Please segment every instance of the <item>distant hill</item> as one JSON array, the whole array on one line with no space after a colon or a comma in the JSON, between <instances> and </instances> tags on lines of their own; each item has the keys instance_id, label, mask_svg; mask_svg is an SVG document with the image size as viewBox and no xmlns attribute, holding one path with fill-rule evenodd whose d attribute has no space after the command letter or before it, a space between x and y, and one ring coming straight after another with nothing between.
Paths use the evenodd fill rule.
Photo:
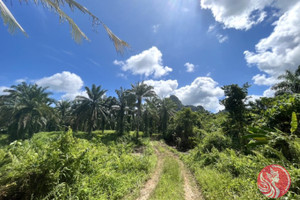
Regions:
<instances>
[{"instance_id":1,"label":"distant hill","mask_svg":"<svg viewBox=\"0 0 300 200\"><path fill-rule=\"evenodd\" d=\"M199 112L208 112L203 106L199 105L200 106L187 105L183 105L182 103L177 96L173 95L172 94L169 98L177 105L177 109L176 109L177 111L180 110L185 107L190 108L191 108L192 111Z\"/></svg>"},{"instance_id":2,"label":"distant hill","mask_svg":"<svg viewBox=\"0 0 300 200\"><path fill-rule=\"evenodd\" d=\"M177 105L177 110L176 108L177 111L182 109L184 106L177 96L173 95L172 95L168 98L171 100Z\"/></svg>"}]
</instances>

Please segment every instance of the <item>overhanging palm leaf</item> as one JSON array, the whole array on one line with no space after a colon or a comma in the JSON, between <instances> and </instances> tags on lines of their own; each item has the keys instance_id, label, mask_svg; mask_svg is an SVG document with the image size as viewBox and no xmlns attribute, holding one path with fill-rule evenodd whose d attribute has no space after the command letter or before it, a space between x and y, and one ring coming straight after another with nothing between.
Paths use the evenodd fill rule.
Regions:
<instances>
[{"instance_id":1,"label":"overhanging palm leaf","mask_svg":"<svg viewBox=\"0 0 300 200\"><path fill-rule=\"evenodd\" d=\"M1 16L3 20L5 25L8 24L9 28L9 30L12 34L14 32L16 28L20 29L25 35L27 35L25 31L17 21L14 17L10 11L3 2L4 1L0 0L0 6Z\"/></svg>"},{"instance_id":2,"label":"overhanging palm leaf","mask_svg":"<svg viewBox=\"0 0 300 200\"><path fill-rule=\"evenodd\" d=\"M109 37L113 42L117 52L123 53L124 49L130 46L127 43L119 38L100 20L86 8L74 0L34 0L35 4L41 3L43 6L55 11L59 16L61 21L66 20L69 24L71 26L72 34L73 39L77 42L81 42L82 38L89 40L87 36L84 33L73 20L73 19L68 16L61 8L61 6L68 5L73 12L76 8L82 12L91 16L93 20L93 24L98 25L102 25L107 33ZM10 32L13 33L18 28L26 35L25 31L17 21L9 10L3 2L4 1L0 0L0 8L2 19L3 17L4 24L8 24ZM29 0L22 0L27 2Z\"/></svg>"}]
</instances>

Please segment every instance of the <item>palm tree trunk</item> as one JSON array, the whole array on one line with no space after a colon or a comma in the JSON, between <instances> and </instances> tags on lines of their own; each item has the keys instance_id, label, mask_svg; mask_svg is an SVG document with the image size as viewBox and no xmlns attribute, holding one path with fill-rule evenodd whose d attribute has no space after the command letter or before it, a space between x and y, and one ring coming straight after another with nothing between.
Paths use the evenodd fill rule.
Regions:
<instances>
[{"instance_id":1,"label":"palm tree trunk","mask_svg":"<svg viewBox=\"0 0 300 200\"><path fill-rule=\"evenodd\" d=\"M118 118L117 130L119 135L123 135L124 133L124 111L123 107L121 107Z\"/></svg>"},{"instance_id":2,"label":"palm tree trunk","mask_svg":"<svg viewBox=\"0 0 300 200\"><path fill-rule=\"evenodd\" d=\"M139 120L140 116L139 118L139 113L138 111L137 121L137 125L136 138L137 140L139 137Z\"/></svg>"},{"instance_id":3,"label":"palm tree trunk","mask_svg":"<svg viewBox=\"0 0 300 200\"><path fill-rule=\"evenodd\" d=\"M92 136L92 125L90 125L88 129L88 134L90 139Z\"/></svg>"},{"instance_id":4,"label":"palm tree trunk","mask_svg":"<svg viewBox=\"0 0 300 200\"><path fill-rule=\"evenodd\" d=\"M102 134L104 134L105 126L105 120L103 116L102 118Z\"/></svg>"},{"instance_id":5,"label":"palm tree trunk","mask_svg":"<svg viewBox=\"0 0 300 200\"><path fill-rule=\"evenodd\" d=\"M137 126L136 139L140 138L139 137L139 123L140 119L141 107L141 98L138 98L138 109L137 122Z\"/></svg>"},{"instance_id":6,"label":"palm tree trunk","mask_svg":"<svg viewBox=\"0 0 300 200\"><path fill-rule=\"evenodd\" d=\"M124 112L123 110L121 114L120 125L120 135L123 135L124 133Z\"/></svg>"}]
</instances>

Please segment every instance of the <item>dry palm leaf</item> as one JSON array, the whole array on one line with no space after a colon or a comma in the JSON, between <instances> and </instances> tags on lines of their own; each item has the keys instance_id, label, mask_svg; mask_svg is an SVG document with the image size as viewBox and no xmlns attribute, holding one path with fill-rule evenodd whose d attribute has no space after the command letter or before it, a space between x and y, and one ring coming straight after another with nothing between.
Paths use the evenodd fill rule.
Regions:
<instances>
[{"instance_id":1,"label":"dry palm leaf","mask_svg":"<svg viewBox=\"0 0 300 200\"><path fill-rule=\"evenodd\" d=\"M1 16L3 20L5 25L8 24L9 30L12 34L14 32L16 28L19 28L26 36L26 32L25 31L17 21L14 17L10 11L3 2L4 1L0 0L0 6Z\"/></svg>"},{"instance_id":2,"label":"dry palm leaf","mask_svg":"<svg viewBox=\"0 0 300 200\"><path fill-rule=\"evenodd\" d=\"M53 10L60 16L60 20L62 21L66 20L69 24L71 26L72 34L73 39L77 42L81 42L82 38L89 40L87 36L84 33L70 17L61 9L61 6L68 5L73 12L76 8L82 12L91 16L93 20L93 24L97 25L100 24L104 27L109 37L113 42L117 52L123 53L125 48L130 47L127 43L119 38L100 20L86 8L74 0L34 0L35 4L41 3L43 6ZM26 33L17 21L3 2L4 1L0 0L1 15L4 21L4 23L9 25L9 29L12 34L18 27L25 35ZM21 2L23 1L28 2L28 0L18 0Z\"/></svg>"}]
</instances>

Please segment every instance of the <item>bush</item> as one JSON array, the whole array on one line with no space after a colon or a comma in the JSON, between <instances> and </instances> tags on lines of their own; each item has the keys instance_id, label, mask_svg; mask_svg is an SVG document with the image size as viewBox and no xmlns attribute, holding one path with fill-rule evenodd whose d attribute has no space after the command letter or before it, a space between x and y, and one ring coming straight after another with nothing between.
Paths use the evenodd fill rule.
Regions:
<instances>
[{"instance_id":1,"label":"bush","mask_svg":"<svg viewBox=\"0 0 300 200\"><path fill-rule=\"evenodd\" d=\"M230 138L223 135L222 133L218 132L214 132L212 133L207 134L199 145L200 151L204 153L205 152L211 152L212 148L216 148L217 150L221 151L231 146L231 142Z\"/></svg>"},{"instance_id":2,"label":"bush","mask_svg":"<svg viewBox=\"0 0 300 200\"><path fill-rule=\"evenodd\" d=\"M194 127L196 126L200 126L201 124L198 119L198 116L196 112L194 112L189 108L185 108L178 112L177 111L174 122L170 125L168 129L168 133L166 137L166 141L173 144L176 144L177 148L183 151L185 151L192 148L196 145L196 135L194 131Z\"/></svg>"}]
</instances>

